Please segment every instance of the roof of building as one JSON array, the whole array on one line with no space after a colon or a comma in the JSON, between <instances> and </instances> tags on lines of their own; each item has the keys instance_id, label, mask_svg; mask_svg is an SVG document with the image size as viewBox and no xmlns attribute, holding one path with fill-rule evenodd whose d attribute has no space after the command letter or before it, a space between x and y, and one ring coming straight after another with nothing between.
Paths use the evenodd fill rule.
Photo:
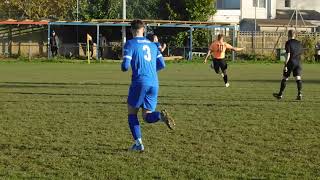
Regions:
<instances>
[{"instance_id":1,"label":"roof of building","mask_svg":"<svg viewBox=\"0 0 320 180\"><path fill-rule=\"evenodd\" d=\"M257 19L256 21L258 26L271 27L286 27L286 26L290 27L294 27L296 25L296 21L294 20L292 20L289 24L289 19ZM318 26L306 21L298 20L297 23L298 26L301 27L316 27ZM240 22L242 23L246 23L244 22L250 23L254 23L255 20L253 19L244 19Z\"/></svg>"},{"instance_id":2,"label":"roof of building","mask_svg":"<svg viewBox=\"0 0 320 180\"><path fill-rule=\"evenodd\" d=\"M319 20L320 22L320 12L313 10L298 10L298 19L302 20L301 19L301 15L304 20ZM294 16L293 19L295 19L295 10L293 9L277 9L276 12L276 19L291 19L292 16Z\"/></svg>"},{"instance_id":3,"label":"roof of building","mask_svg":"<svg viewBox=\"0 0 320 180\"><path fill-rule=\"evenodd\" d=\"M38 21L26 19L27 20L21 20L7 19L5 20L0 20L0 24L23 25L70 25L91 26L97 26L95 25L104 26L130 26L130 22L133 20L127 19L94 19L90 21L56 21L44 20ZM212 22L190 21L184 21L162 20L143 20L146 24L148 26L169 27L195 28L208 28L223 27L234 28L235 25L228 23Z\"/></svg>"},{"instance_id":4,"label":"roof of building","mask_svg":"<svg viewBox=\"0 0 320 180\"><path fill-rule=\"evenodd\" d=\"M47 25L49 21L48 20L44 20L38 21L28 19L22 20L6 19L2 20L0 20L0 26L1 24L4 25Z\"/></svg>"}]
</instances>

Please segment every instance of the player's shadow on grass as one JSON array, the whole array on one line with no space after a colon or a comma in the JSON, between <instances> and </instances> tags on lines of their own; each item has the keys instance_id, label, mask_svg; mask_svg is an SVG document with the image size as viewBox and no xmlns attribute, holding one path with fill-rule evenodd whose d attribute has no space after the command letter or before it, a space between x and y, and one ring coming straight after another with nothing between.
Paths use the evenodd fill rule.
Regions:
<instances>
[{"instance_id":1,"label":"player's shadow on grass","mask_svg":"<svg viewBox=\"0 0 320 180\"><path fill-rule=\"evenodd\" d=\"M95 83L91 82L77 83L68 83L60 82L62 83L46 82L0 82L0 88L69 88L85 86L128 86L131 84L127 83ZM221 88L225 86L211 85L198 85L178 84L160 84L160 87L179 87L177 88L184 87L188 87L186 88L194 87L209 88L216 87Z\"/></svg>"},{"instance_id":2,"label":"player's shadow on grass","mask_svg":"<svg viewBox=\"0 0 320 180\"><path fill-rule=\"evenodd\" d=\"M126 94L97 94L89 93L91 94L85 93L56 93L38 92L4 92L2 93L10 94L27 95L31 95L48 96L78 96L95 97L114 97L123 98L127 98L128 95ZM183 100L187 97L183 96L163 95L160 95L159 98L165 98L177 100ZM188 98L188 100L193 99L199 100L199 98Z\"/></svg>"},{"instance_id":3,"label":"player's shadow on grass","mask_svg":"<svg viewBox=\"0 0 320 180\"><path fill-rule=\"evenodd\" d=\"M0 100L0 103L19 103L23 102L34 103L49 103L76 104L96 104L115 105L125 105L128 103L125 101L74 101L56 100L30 100L26 101L10 100ZM181 102L163 103L159 102L158 105L165 106L178 106L176 105L183 106L206 106L208 107L219 106L222 104L216 103L193 103ZM243 106L240 104L228 104L228 107L238 107Z\"/></svg>"},{"instance_id":4,"label":"player's shadow on grass","mask_svg":"<svg viewBox=\"0 0 320 180\"><path fill-rule=\"evenodd\" d=\"M118 97L125 98L128 96L126 95L109 94L86 94L70 93L44 93L40 92L42 93L25 92L8 92L6 93L12 94L29 95L40 95L57 96L80 96L101 97Z\"/></svg>"},{"instance_id":5,"label":"player's shadow on grass","mask_svg":"<svg viewBox=\"0 0 320 180\"><path fill-rule=\"evenodd\" d=\"M262 83L279 83L281 82L281 78L276 80L274 79L251 79L253 80L247 79L234 79L230 81L232 82L247 82L251 83L249 82ZM320 80L303 80L303 83L310 83L315 84L320 83ZM295 82L295 80L296 79L292 78L287 81L289 82Z\"/></svg>"},{"instance_id":6,"label":"player's shadow on grass","mask_svg":"<svg viewBox=\"0 0 320 180\"><path fill-rule=\"evenodd\" d=\"M0 87L9 88L15 87L18 88L48 88L52 87L56 88L56 87L60 88L64 88L77 87L89 85L87 86L101 86L105 85L110 86L127 86L130 84L126 83L93 83L89 82L71 83L67 82L69 83L60 82L62 83L48 82L0 82Z\"/></svg>"}]
</instances>

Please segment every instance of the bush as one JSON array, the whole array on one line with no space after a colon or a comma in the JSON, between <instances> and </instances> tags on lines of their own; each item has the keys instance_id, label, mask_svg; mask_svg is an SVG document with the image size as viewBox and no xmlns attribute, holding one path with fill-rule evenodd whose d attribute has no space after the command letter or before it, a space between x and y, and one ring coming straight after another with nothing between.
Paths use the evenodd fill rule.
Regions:
<instances>
[{"instance_id":1,"label":"bush","mask_svg":"<svg viewBox=\"0 0 320 180\"><path fill-rule=\"evenodd\" d=\"M241 60L257 61L270 62L277 62L277 60L275 56L273 55L264 55L260 54L246 53L239 53L237 56L238 59Z\"/></svg>"},{"instance_id":2,"label":"bush","mask_svg":"<svg viewBox=\"0 0 320 180\"><path fill-rule=\"evenodd\" d=\"M211 34L207 31L209 30L201 29L195 29L193 32L192 37L193 35L193 47L208 47L208 46L211 42ZM189 31L185 31L183 32L179 32L173 40L174 44L178 47L188 47L189 45L189 37L190 33Z\"/></svg>"},{"instance_id":3,"label":"bush","mask_svg":"<svg viewBox=\"0 0 320 180\"><path fill-rule=\"evenodd\" d=\"M314 57L315 53L315 49L316 41L313 37L309 36L307 36L302 39L302 45L304 49L302 57L302 60L308 62L313 62L315 61Z\"/></svg>"}]
</instances>

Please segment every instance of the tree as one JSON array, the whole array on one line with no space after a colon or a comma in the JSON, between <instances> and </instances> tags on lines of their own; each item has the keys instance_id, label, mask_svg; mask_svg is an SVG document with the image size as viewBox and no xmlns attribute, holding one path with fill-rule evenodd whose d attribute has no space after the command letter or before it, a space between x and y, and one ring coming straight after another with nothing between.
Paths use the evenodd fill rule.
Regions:
<instances>
[{"instance_id":1,"label":"tree","mask_svg":"<svg viewBox=\"0 0 320 180\"><path fill-rule=\"evenodd\" d=\"M85 0L85 2L82 6L83 11L82 12L82 17L87 20L90 19L109 19L122 18L122 1L120 0ZM144 19L156 19L158 16L158 8L159 0L141 0L129 1L127 0L127 18L130 19L137 19L135 18Z\"/></svg>"},{"instance_id":2,"label":"tree","mask_svg":"<svg viewBox=\"0 0 320 180\"><path fill-rule=\"evenodd\" d=\"M160 13L161 19L175 20L196 21L207 21L216 12L214 4L215 4L215 0L161 0L160 5ZM193 31L193 43L194 47L208 47L208 42L211 38L207 30L199 29ZM189 34L185 29L180 32L175 34L173 39L170 40L171 44L177 46L187 46L188 39Z\"/></svg>"},{"instance_id":3,"label":"tree","mask_svg":"<svg viewBox=\"0 0 320 180\"><path fill-rule=\"evenodd\" d=\"M81 9L81 16L83 20L98 19L112 19L121 18L122 8L122 1L118 0L82 0Z\"/></svg>"},{"instance_id":4,"label":"tree","mask_svg":"<svg viewBox=\"0 0 320 180\"><path fill-rule=\"evenodd\" d=\"M73 8L72 8L76 1L77 0L9 0L11 1L4 0L0 0L0 5L1 11L5 11L6 8L8 8L12 11L17 12L17 14L21 14L22 18L37 19L47 18L64 19L69 19L71 13Z\"/></svg>"},{"instance_id":5,"label":"tree","mask_svg":"<svg viewBox=\"0 0 320 180\"><path fill-rule=\"evenodd\" d=\"M214 15L216 13L215 6L215 0L189 0L187 1L186 2L186 10L188 13L188 17L190 20L199 21L207 21L209 17Z\"/></svg>"},{"instance_id":6,"label":"tree","mask_svg":"<svg viewBox=\"0 0 320 180\"><path fill-rule=\"evenodd\" d=\"M161 0L136 0L134 1L128 1L127 6L127 18L132 19L158 19L159 11L158 13L158 8L160 1Z\"/></svg>"},{"instance_id":7,"label":"tree","mask_svg":"<svg viewBox=\"0 0 320 180\"><path fill-rule=\"evenodd\" d=\"M214 7L215 1L216 0L160 0L160 16L162 19L177 20L181 20L202 21L207 21L210 16L214 15L216 11Z\"/></svg>"}]
</instances>

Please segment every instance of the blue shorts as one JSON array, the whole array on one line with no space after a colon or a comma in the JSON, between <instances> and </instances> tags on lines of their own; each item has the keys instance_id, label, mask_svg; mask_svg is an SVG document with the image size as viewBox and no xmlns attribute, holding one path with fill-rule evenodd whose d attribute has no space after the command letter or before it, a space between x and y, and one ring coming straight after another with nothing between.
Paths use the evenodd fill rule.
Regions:
<instances>
[{"instance_id":1,"label":"blue shorts","mask_svg":"<svg viewBox=\"0 0 320 180\"><path fill-rule=\"evenodd\" d=\"M157 99L159 86L155 86L135 85L131 85L129 89L129 92L127 101L129 105L133 107L138 108L142 107L143 108L151 111L155 111L157 104Z\"/></svg>"}]
</instances>

